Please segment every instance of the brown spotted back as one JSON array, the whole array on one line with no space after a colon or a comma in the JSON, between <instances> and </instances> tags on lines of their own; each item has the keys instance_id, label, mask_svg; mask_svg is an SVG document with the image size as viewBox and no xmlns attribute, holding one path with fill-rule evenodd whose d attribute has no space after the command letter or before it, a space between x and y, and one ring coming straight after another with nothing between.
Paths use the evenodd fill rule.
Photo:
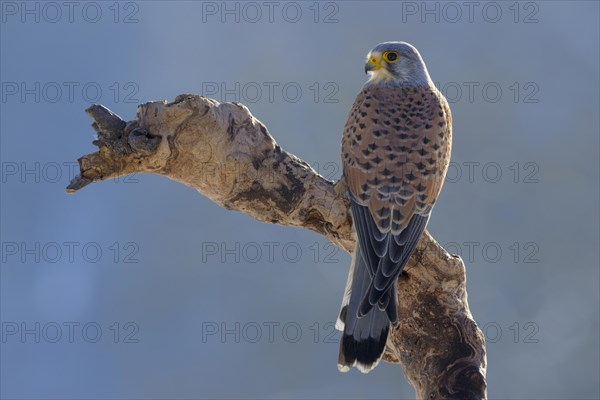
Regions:
<instances>
[{"instance_id":1,"label":"brown spotted back","mask_svg":"<svg viewBox=\"0 0 600 400\"><path fill-rule=\"evenodd\" d=\"M429 214L442 187L450 157L452 120L449 107L443 95L434 87L379 87L365 87L358 95L352 108L344 129L342 144L343 172L349 189L359 203L368 207L380 231L398 234L405 228L414 213L425 215Z\"/></svg>"}]
</instances>

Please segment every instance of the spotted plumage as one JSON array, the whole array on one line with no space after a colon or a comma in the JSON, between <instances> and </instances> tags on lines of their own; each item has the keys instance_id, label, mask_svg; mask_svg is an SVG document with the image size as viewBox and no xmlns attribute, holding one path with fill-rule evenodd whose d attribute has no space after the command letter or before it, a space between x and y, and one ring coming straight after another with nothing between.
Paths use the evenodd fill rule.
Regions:
<instances>
[{"instance_id":1,"label":"spotted plumage","mask_svg":"<svg viewBox=\"0 0 600 400\"><path fill-rule=\"evenodd\" d=\"M441 187L450 155L451 138L448 126L451 122L450 110L442 95L433 87L420 88L402 87L391 90L386 87L367 87L360 92L352 108L344 130L342 149L345 177L348 188L359 204L368 207L380 232L390 232L395 235L400 234L413 214L426 215L430 213Z\"/></svg>"},{"instance_id":2,"label":"spotted plumage","mask_svg":"<svg viewBox=\"0 0 600 400\"><path fill-rule=\"evenodd\" d=\"M396 281L425 228L445 177L451 150L451 113L445 98L435 87L417 50L405 42L387 42L379 45L369 53L366 70L371 71L371 78L358 95L352 107L343 132L342 149L343 172L351 202L351 209L357 235L357 245L337 326L343 332L338 365L343 372L356 365L365 373L376 366L384 350L390 323L397 323L396 298Z\"/></svg>"}]
</instances>

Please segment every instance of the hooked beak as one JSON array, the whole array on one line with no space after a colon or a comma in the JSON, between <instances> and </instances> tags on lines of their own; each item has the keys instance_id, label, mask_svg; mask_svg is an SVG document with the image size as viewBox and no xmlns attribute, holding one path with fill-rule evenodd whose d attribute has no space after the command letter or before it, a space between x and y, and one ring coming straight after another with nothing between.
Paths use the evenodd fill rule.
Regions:
<instances>
[{"instance_id":1,"label":"hooked beak","mask_svg":"<svg viewBox=\"0 0 600 400\"><path fill-rule=\"evenodd\" d=\"M372 55L370 56L369 56L368 60L365 66L365 75L369 72L378 70L382 68L381 61L382 60L378 57Z\"/></svg>"}]
</instances>

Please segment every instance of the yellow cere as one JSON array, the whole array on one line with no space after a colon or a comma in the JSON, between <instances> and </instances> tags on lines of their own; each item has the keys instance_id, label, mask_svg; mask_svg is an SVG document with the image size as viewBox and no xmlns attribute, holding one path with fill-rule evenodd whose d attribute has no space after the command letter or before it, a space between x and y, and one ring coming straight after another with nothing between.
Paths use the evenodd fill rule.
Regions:
<instances>
[{"instance_id":1,"label":"yellow cere","mask_svg":"<svg viewBox=\"0 0 600 400\"><path fill-rule=\"evenodd\" d=\"M399 57L398 53L394 51L387 51L382 54L378 52L373 52L368 54L367 59L368 63L372 65L369 69L370 77L368 82L375 83L386 80L391 80L395 79L392 73L387 69L386 65L382 63L384 61L390 64L396 62Z\"/></svg>"}]
</instances>

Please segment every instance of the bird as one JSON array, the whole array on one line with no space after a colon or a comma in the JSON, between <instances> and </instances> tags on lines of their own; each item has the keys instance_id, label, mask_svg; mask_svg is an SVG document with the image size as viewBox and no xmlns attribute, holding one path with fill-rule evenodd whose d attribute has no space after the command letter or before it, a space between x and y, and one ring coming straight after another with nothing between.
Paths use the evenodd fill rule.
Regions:
<instances>
[{"instance_id":1,"label":"bird","mask_svg":"<svg viewBox=\"0 0 600 400\"><path fill-rule=\"evenodd\" d=\"M407 42L396 41L380 43L368 53L365 68L368 78L350 110L342 135L342 156L344 188L350 201L350 209L357 240L336 328L342 331L337 369L345 373L355 366L360 372L367 373L377 366L383 355L391 327L399 324L397 312L397 281L426 227L445 178L451 155L452 129L451 110L445 98L432 81L419 51Z\"/></svg>"}]
</instances>

